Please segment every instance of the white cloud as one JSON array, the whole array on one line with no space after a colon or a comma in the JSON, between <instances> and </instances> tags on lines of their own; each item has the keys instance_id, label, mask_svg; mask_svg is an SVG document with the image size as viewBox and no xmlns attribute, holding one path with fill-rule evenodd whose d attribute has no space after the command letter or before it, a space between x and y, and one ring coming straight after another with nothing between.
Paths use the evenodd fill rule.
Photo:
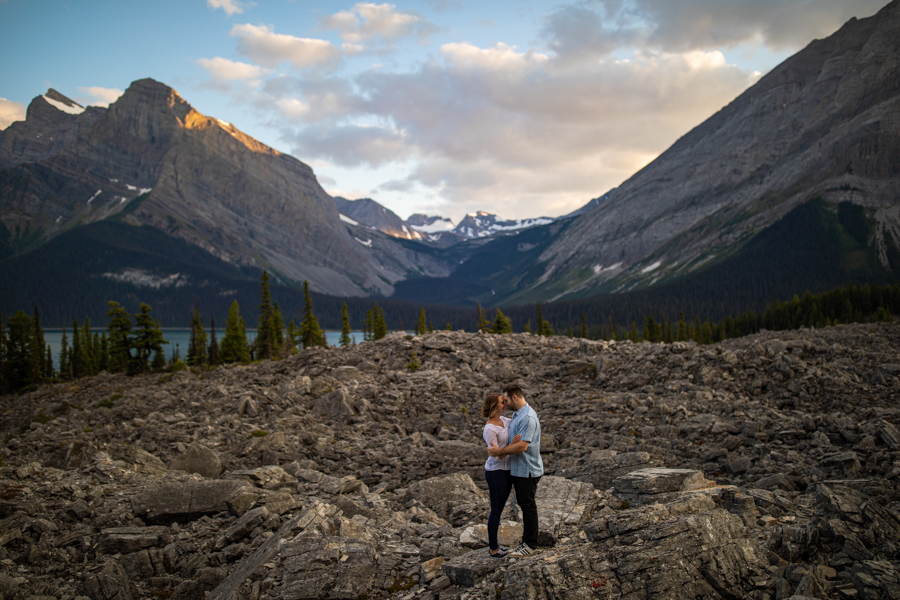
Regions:
<instances>
[{"instance_id":1,"label":"white cloud","mask_svg":"<svg viewBox=\"0 0 900 600\"><path fill-rule=\"evenodd\" d=\"M385 192L415 186L438 192L443 198L469 210L483 209L524 216L563 215L624 181L689 130L733 99L758 77L727 63L720 51L675 53L637 52L628 60L608 59L563 67L545 56L499 44L489 49L466 44L449 44L442 47L441 60L433 60L406 74L374 69L357 77L352 86L337 79L292 85L290 93L310 107L301 116L307 125L284 135L296 155L303 160L320 156L342 167L379 167L406 162L409 178L388 182Z\"/></svg>"},{"instance_id":2,"label":"white cloud","mask_svg":"<svg viewBox=\"0 0 900 600\"><path fill-rule=\"evenodd\" d=\"M26 115L26 109L25 104L8 100L4 98L0 98L0 130L7 128L12 122L24 120Z\"/></svg>"},{"instance_id":3,"label":"white cloud","mask_svg":"<svg viewBox=\"0 0 900 600\"><path fill-rule=\"evenodd\" d=\"M321 126L311 125L303 129L300 133L287 134L283 137L292 147L292 153L301 157L315 156L319 158L324 158L341 167L379 167L394 162L403 161L411 157L415 150L414 145L407 140L403 132L386 126L336 125Z\"/></svg>"},{"instance_id":4,"label":"white cloud","mask_svg":"<svg viewBox=\"0 0 900 600\"><path fill-rule=\"evenodd\" d=\"M462 70L481 70L502 72L507 75L519 75L548 59L546 55L531 52L523 53L516 52L515 48L502 43L497 43L493 48L483 49L468 43L449 43L441 46L440 52L454 68Z\"/></svg>"},{"instance_id":5,"label":"white cloud","mask_svg":"<svg viewBox=\"0 0 900 600\"><path fill-rule=\"evenodd\" d=\"M353 49L372 42L387 43L409 36L414 36L425 42L429 36L437 31L437 26L414 11L405 12L396 10L396 6L389 4L357 3L352 9L340 12L322 19L321 24L324 29L337 30L345 42L350 44Z\"/></svg>"},{"instance_id":6,"label":"white cloud","mask_svg":"<svg viewBox=\"0 0 900 600\"><path fill-rule=\"evenodd\" d=\"M75 100L84 106L92 105L106 107L117 100L123 93L120 89L97 87L79 87L78 90L82 95Z\"/></svg>"},{"instance_id":7,"label":"white cloud","mask_svg":"<svg viewBox=\"0 0 900 600\"><path fill-rule=\"evenodd\" d=\"M330 68L336 67L340 60L340 52L337 47L325 40L302 38L276 33L268 26L246 24L233 26L230 35L239 39L237 48L240 53L265 66L274 67L281 63L286 62L299 69Z\"/></svg>"},{"instance_id":8,"label":"white cloud","mask_svg":"<svg viewBox=\"0 0 900 600\"><path fill-rule=\"evenodd\" d=\"M207 0L207 5L212 8L216 9L220 8L229 16L242 13L244 8L242 4L236 0Z\"/></svg>"},{"instance_id":9,"label":"white cloud","mask_svg":"<svg viewBox=\"0 0 900 600\"><path fill-rule=\"evenodd\" d=\"M259 66L233 61L220 57L216 57L211 59L202 58L195 61L201 66L208 71L211 77L218 80L231 81L249 79L256 79L261 77L267 72Z\"/></svg>"}]
</instances>

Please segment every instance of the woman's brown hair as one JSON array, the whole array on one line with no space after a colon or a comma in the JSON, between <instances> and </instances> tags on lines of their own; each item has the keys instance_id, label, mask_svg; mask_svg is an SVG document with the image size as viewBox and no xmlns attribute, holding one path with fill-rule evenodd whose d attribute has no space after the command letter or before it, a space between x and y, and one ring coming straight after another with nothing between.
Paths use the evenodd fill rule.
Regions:
<instances>
[{"instance_id":1,"label":"woman's brown hair","mask_svg":"<svg viewBox=\"0 0 900 600\"><path fill-rule=\"evenodd\" d=\"M493 418L498 413L499 407L499 403L502 399L502 395L493 393L495 394L486 394L482 410L482 417L489 419Z\"/></svg>"}]
</instances>

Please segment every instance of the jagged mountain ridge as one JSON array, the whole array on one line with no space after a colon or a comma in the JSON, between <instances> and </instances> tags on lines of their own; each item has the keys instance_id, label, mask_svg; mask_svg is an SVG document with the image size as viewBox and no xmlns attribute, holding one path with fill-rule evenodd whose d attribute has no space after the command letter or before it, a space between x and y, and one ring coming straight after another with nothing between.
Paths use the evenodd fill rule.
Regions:
<instances>
[{"instance_id":1,"label":"jagged mountain ridge","mask_svg":"<svg viewBox=\"0 0 900 600\"><path fill-rule=\"evenodd\" d=\"M397 214L370 198L365 198L357 200L350 200L340 197L334 197L335 203L342 214L375 229L392 237L415 240L423 239L422 235L417 231L409 227Z\"/></svg>"},{"instance_id":2,"label":"jagged mountain ridge","mask_svg":"<svg viewBox=\"0 0 900 600\"><path fill-rule=\"evenodd\" d=\"M782 63L722 110L680 139L659 157L605 197L603 201L584 214L538 258L537 264L543 274L518 294L533 300L549 300L625 290L671 280L723 259L802 203L820 196L832 206L844 201L864 206L875 233L869 243L876 248L882 267L891 270L889 255L900 245L900 203L896 194L900 156L900 61L900 3L896 0L868 19L852 19L828 39L812 41L806 48Z\"/></svg>"},{"instance_id":3,"label":"jagged mountain ridge","mask_svg":"<svg viewBox=\"0 0 900 600\"><path fill-rule=\"evenodd\" d=\"M448 268L437 259L400 245L378 232L359 233L354 226L341 220L333 200L323 191L310 167L245 135L230 124L200 114L170 87L151 79L135 81L121 97L107 109L93 107L79 112L77 105L54 90L32 101L26 121L15 123L0 133L0 218L9 237L7 254L24 252L70 228L113 217L134 226L152 226L232 264L270 269L281 279L297 282L307 279L314 290L335 295L352 296L391 294L393 283L405 278L411 270L448 274Z\"/></svg>"},{"instance_id":4,"label":"jagged mountain ridge","mask_svg":"<svg viewBox=\"0 0 900 600\"><path fill-rule=\"evenodd\" d=\"M369 227L396 238L421 240L428 242L434 242L441 246L449 246L464 240L489 238L497 234L516 232L525 229L554 222L555 218L545 217L522 219L504 219L496 215L483 211L468 214L455 226L451 219L435 215L413 214L405 222L395 213L371 198L352 200L336 197L335 202L342 214ZM570 216L583 212L599 200L593 200Z\"/></svg>"}]
</instances>

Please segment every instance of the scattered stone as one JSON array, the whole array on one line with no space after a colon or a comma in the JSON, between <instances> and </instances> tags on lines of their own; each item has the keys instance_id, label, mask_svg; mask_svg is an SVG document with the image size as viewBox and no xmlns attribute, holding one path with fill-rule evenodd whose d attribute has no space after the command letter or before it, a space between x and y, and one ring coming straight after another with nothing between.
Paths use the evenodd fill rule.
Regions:
<instances>
[{"instance_id":1,"label":"scattered stone","mask_svg":"<svg viewBox=\"0 0 900 600\"><path fill-rule=\"evenodd\" d=\"M558 337L443 332L417 337L398 335L348 348L310 349L286 359L168 377L104 375L0 399L0 596L78 600L90 598L250 599L303 597L429 599L543 598L732 597L771 600L802 596L835 599L898 598L896 562L900 556L900 408L896 401L900 328L890 323L760 334L715 345L596 342ZM481 397L502 383L497 378L520 381L543 423L545 474L538 488L541 552L522 560L486 558L488 505L483 472L482 420L474 414ZM504 512L499 540L510 547L519 542L522 527L513 497ZM40 424L30 421L41 410L48 416L63 403L85 407ZM130 400L98 409L96 400L116 393ZM414 373L405 367L414 350L423 368Z\"/></svg>"}]
</instances>

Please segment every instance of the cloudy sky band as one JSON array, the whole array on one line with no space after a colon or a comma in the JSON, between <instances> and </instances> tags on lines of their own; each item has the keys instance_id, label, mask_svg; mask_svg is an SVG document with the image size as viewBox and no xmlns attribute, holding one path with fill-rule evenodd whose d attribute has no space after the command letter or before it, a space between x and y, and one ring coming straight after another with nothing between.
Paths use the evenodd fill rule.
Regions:
<instances>
[{"instance_id":1,"label":"cloudy sky band","mask_svg":"<svg viewBox=\"0 0 900 600\"><path fill-rule=\"evenodd\" d=\"M460 0L345 4L280 0L192 0L181 17L188 25L167 20L176 3L162 0L156 9L125 9L105 1L107 32L128 27L150 33L161 25L185 31L154 56L152 49L129 46L112 69L120 76L99 75L110 59L83 38L91 33L56 24L55 45L24 66L4 61L0 86L0 128L23 116L29 98L45 91L17 69L43 67L46 83L83 104L107 105L133 80L149 75L173 86L200 111L233 123L249 134L312 165L329 193L352 198L371 196L405 217L414 212L445 215L457 220L465 213L483 209L509 217L557 216L572 211L621 182L757 80L765 72L816 37L826 37L849 18L871 16L886 0L601 0L561 3L533 0L502 0L488 5ZM0 50L16 43L16 30L39 29L38 11L22 0L0 2L0 33ZM74 88L54 83L68 44L85 48L86 54L69 63ZM75 19L92 17L72 10L73 2L59 2Z\"/></svg>"}]
</instances>

